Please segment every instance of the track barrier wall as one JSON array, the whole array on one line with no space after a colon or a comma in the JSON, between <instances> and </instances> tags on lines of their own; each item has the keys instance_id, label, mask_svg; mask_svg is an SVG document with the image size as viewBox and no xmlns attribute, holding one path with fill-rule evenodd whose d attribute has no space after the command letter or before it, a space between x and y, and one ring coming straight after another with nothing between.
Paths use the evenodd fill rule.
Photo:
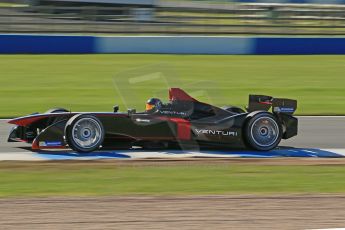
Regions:
<instances>
[{"instance_id":1,"label":"track barrier wall","mask_svg":"<svg viewBox=\"0 0 345 230\"><path fill-rule=\"evenodd\" d=\"M270 3L287 4L285 3L292 4L345 4L345 0L232 0L233 2L248 3Z\"/></svg>"},{"instance_id":2,"label":"track barrier wall","mask_svg":"<svg viewBox=\"0 0 345 230\"><path fill-rule=\"evenodd\" d=\"M53 54L94 53L94 46L96 37L88 36L66 36L60 35L56 36L48 35L0 35L0 53L5 54L26 54L24 53L33 54Z\"/></svg>"},{"instance_id":3,"label":"track barrier wall","mask_svg":"<svg viewBox=\"0 0 345 230\"><path fill-rule=\"evenodd\" d=\"M79 54L124 53L180 54L267 54L345 54L345 37L241 37L219 36L118 36L114 37L106 36L75 36L53 35L0 35L0 54Z\"/></svg>"}]
</instances>

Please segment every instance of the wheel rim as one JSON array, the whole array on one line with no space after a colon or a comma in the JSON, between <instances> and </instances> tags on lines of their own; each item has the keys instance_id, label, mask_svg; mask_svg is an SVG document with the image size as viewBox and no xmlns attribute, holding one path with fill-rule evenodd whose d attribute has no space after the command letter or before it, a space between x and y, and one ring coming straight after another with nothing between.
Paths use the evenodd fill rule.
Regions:
<instances>
[{"instance_id":1,"label":"wheel rim","mask_svg":"<svg viewBox=\"0 0 345 230\"><path fill-rule=\"evenodd\" d=\"M87 118L83 118L79 120L73 125L72 132L72 137L75 144L82 148L87 149L89 149L95 147L101 141L102 137L102 129L99 123L93 119Z\"/></svg>"},{"instance_id":2,"label":"wheel rim","mask_svg":"<svg viewBox=\"0 0 345 230\"><path fill-rule=\"evenodd\" d=\"M279 136L279 128L277 122L273 119L269 117L262 117L255 120L251 127L251 136L253 141L258 145L262 147L267 147L273 145L277 140Z\"/></svg>"}]
</instances>

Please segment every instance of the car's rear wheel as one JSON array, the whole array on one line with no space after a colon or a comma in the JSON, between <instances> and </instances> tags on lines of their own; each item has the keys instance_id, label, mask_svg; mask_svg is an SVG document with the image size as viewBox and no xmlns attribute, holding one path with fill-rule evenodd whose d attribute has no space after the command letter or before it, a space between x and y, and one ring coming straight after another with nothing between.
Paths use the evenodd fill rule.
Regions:
<instances>
[{"instance_id":1,"label":"car's rear wheel","mask_svg":"<svg viewBox=\"0 0 345 230\"><path fill-rule=\"evenodd\" d=\"M84 152L82 153L90 152L94 151L100 148L104 140L104 128L100 120L96 117L92 115L80 114L72 117L67 123L65 129L65 137L68 144L72 149L78 152Z\"/></svg>"},{"instance_id":2,"label":"car's rear wheel","mask_svg":"<svg viewBox=\"0 0 345 230\"><path fill-rule=\"evenodd\" d=\"M249 119L245 126L244 135L245 140L248 146L256 150L262 151L266 151L271 150L277 147L281 140L282 136L282 129L280 124L274 115L267 113L258 113Z\"/></svg>"}]
</instances>

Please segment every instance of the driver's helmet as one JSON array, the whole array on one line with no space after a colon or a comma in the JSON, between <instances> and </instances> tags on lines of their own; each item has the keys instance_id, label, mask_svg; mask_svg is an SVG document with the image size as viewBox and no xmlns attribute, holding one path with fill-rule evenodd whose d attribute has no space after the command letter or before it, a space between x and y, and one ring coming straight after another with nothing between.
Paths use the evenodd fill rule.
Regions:
<instances>
[{"instance_id":1,"label":"driver's helmet","mask_svg":"<svg viewBox=\"0 0 345 230\"><path fill-rule=\"evenodd\" d=\"M161 100L157 98L150 98L146 103L146 111L151 111L156 110L161 108L162 104Z\"/></svg>"}]
</instances>

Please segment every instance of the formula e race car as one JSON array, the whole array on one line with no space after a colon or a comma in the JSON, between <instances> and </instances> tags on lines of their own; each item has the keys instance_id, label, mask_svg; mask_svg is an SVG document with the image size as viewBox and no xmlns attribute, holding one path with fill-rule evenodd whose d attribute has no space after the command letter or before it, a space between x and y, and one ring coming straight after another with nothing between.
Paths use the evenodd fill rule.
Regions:
<instances>
[{"instance_id":1,"label":"formula e race car","mask_svg":"<svg viewBox=\"0 0 345 230\"><path fill-rule=\"evenodd\" d=\"M179 88L170 88L169 93L169 103L163 104L157 99L148 101L146 112L138 112L131 108L125 113L118 112L118 106L114 106L114 112L70 112L64 109L52 109L42 114L38 113L10 120L9 123L16 125L9 134L8 142L14 142L18 141L32 143L32 150L70 148L78 152L91 152L99 149L130 148L137 146L144 148L164 148L190 146L213 148L219 147L224 148L250 148L255 150L266 151L276 148L282 139L287 139L297 135L298 120L292 116L297 107L297 100L282 99L259 95L249 95L249 106L244 110L236 106L219 107L198 101ZM273 112L268 112L271 107Z\"/></svg>"}]
</instances>

